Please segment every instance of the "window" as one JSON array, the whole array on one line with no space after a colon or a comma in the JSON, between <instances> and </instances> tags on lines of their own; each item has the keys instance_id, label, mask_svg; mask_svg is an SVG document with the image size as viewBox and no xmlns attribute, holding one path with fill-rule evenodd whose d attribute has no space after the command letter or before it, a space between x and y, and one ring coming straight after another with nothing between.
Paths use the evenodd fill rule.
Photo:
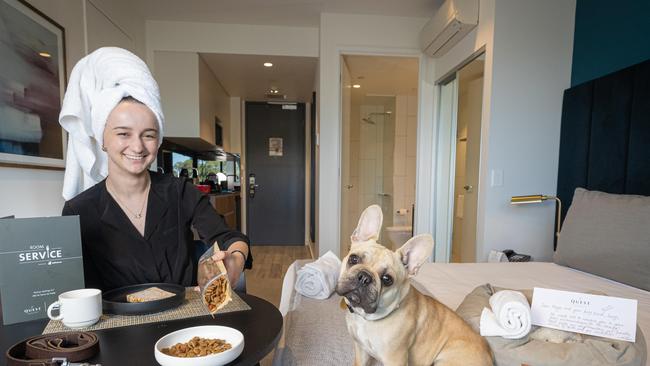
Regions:
<instances>
[{"instance_id":1,"label":"window","mask_svg":"<svg viewBox=\"0 0 650 366\"><path fill-rule=\"evenodd\" d=\"M234 182L239 182L240 176L240 168L239 159L235 159L237 160L229 160L225 162L224 163L224 168L223 172L228 176L234 176Z\"/></svg>"},{"instance_id":2,"label":"window","mask_svg":"<svg viewBox=\"0 0 650 366\"><path fill-rule=\"evenodd\" d=\"M209 161L198 159L198 175L201 182L205 180L209 172L210 173L216 173L222 171L222 166L220 161Z\"/></svg>"},{"instance_id":3,"label":"window","mask_svg":"<svg viewBox=\"0 0 650 366\"><path fill-rule=\"evenodd\" d=\"M193 167L193 159L189 156L175 152L172 152L172 162L173 172L174 176L178 177L181 170L184 168L189 170L190 172Z\"/></svg>"}]
</instances>

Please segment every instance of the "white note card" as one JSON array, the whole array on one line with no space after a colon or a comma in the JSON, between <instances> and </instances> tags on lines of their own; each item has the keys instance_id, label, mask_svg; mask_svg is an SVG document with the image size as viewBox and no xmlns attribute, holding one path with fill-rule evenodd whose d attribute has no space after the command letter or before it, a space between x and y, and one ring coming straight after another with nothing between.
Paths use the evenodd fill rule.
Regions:
<instances>
[{"instance_id":1,"label":"white note card","mask_svg":"<svg viewBox=\"0 0 650 366\"><path fill-rule=\"evenodd\" d=\"M635 343L637 315L637 300L556 290L541 288L534 288L531 310L532 324L555 329L627 341Z\"/></svg>"}]
</instances>

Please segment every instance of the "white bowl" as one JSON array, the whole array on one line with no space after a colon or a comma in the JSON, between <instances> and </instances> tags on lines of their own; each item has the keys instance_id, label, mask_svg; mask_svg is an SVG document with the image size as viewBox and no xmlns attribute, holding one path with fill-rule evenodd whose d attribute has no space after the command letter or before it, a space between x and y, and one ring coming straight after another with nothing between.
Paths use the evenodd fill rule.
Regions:
<instances>
[{"instance_id":1,"label":"white bowl","mask_svg":"<svg viewBox=\"0 0 650 366\"><path fill-rule=\"evenodd\" d=\"M244 338L241 332L233 328L222 326L199 326L179 330L166 335L159 339L156 343L154 348L156 361L163 366L218 366L227 364L237 358L243 350L244 346ZM232 348L223 352L199 357L187 357L189 358L176 357L164 354L161 350L172 346L178 343L186 343L194 337L221 339L231 344Z\"/></svg>"}]
</instances>

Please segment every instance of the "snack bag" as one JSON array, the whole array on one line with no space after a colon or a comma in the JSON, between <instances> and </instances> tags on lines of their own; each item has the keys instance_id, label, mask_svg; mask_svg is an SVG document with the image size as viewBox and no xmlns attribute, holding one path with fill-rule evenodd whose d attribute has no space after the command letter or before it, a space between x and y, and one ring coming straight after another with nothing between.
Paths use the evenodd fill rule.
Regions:
<instances>
[{"instance_id":1,"label":"snack bag","mask_svg":"<svg viewBox=\"0 0 650 366\"><path fill-rule=\"evenodd\" d=\"M232 300L231 288L225 267L221 260L215 261L212 257L216 250L219 250L216 244L215 244L200 257L198 265L197 280L201 293L202 301L207 306L209 313L214 314Z\"/></svg>"}]
</instances>

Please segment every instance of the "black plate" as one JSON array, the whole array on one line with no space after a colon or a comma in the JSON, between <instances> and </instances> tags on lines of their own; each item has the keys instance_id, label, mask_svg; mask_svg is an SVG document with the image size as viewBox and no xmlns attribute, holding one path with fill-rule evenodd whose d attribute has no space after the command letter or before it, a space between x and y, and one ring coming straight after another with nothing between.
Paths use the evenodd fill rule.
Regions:
<instances>
[{"instance_id":1,"label":"black plate","mask_svg":"<svg viewBox=\"0 0 650 366\"><path fill-rule=\"evenodd\" d=\"M103 293L103 312L121 315L138 315L155 313L174 308L183 303L185 296L185 287L180 285L164 283L150 283L127 286L111 290ZM126 299L127 294L128 295L151 287L157 287L161 289L176 294L172 297L159 300L138 303L129 303Z\"/></svg>"}]
</instances>

